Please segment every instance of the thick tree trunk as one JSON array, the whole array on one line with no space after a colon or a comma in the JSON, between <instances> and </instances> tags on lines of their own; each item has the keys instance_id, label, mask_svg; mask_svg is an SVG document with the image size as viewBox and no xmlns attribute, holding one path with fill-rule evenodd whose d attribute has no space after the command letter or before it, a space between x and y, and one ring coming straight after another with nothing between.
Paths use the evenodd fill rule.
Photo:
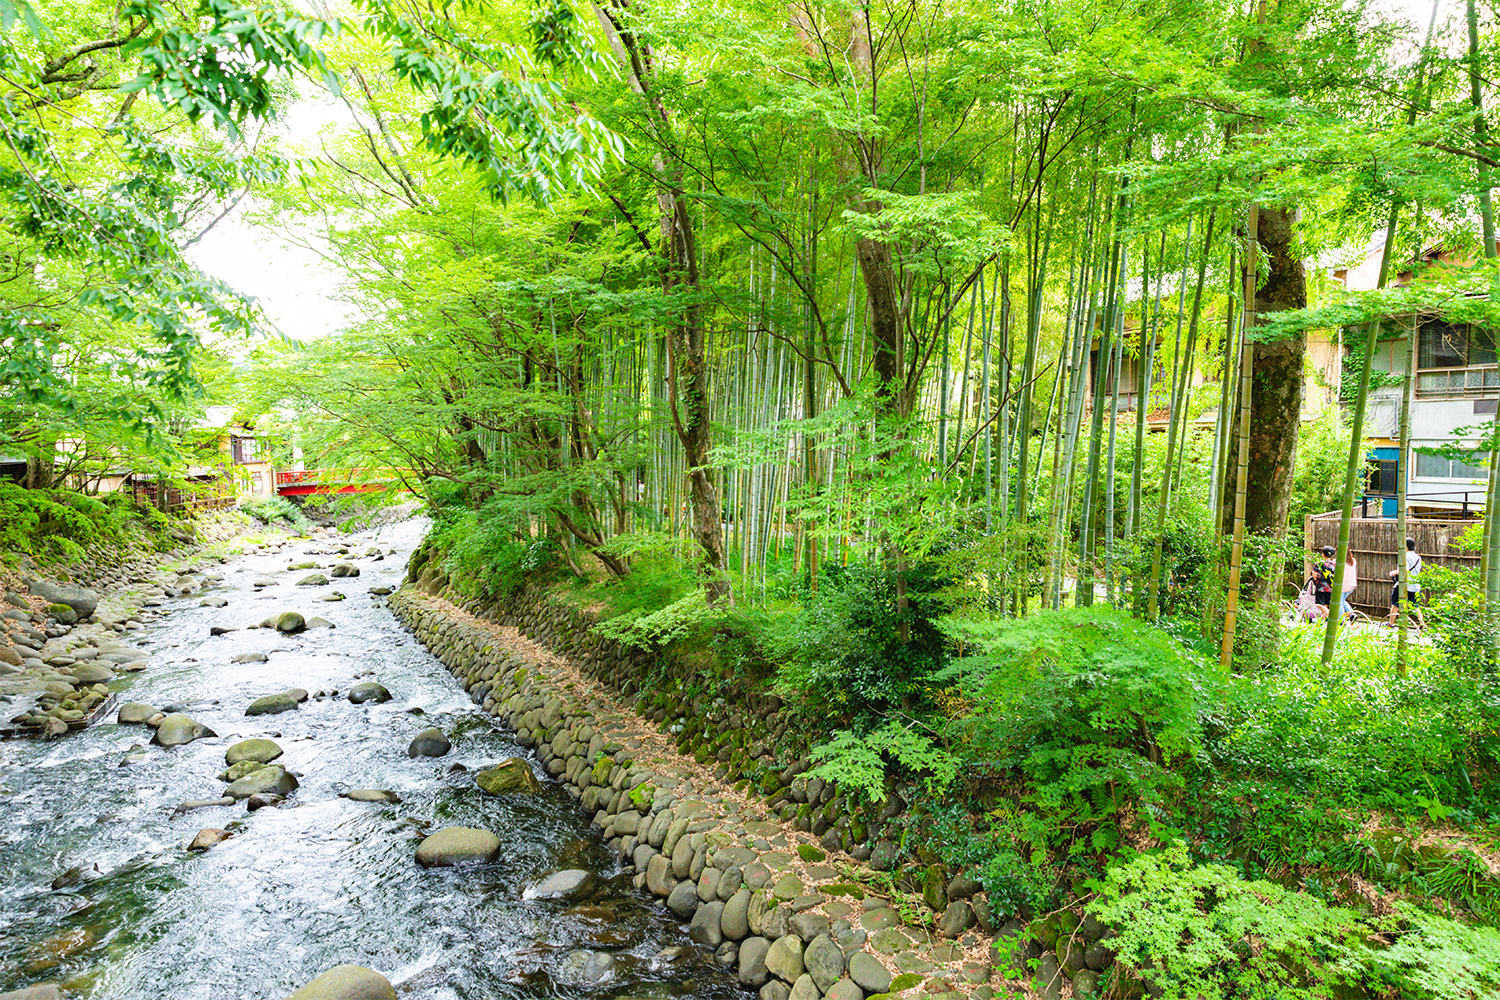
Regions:
<instances>
[{"instance_id":1,"label":"thick tree trunk","mask_svg":"<svg viewBox=\"0 0 1500 1000\"><path fill-rule=\"evenodd\" d=\"M1303 369L1306 346L1305 333L1274 342L1254 344L1252 371L1251 427L1248 456L1249 491L1246 498L1245 532L1279 537L1285 534L1292 495L1296 442L1303 400ZM1254 312L1256 316L1306 307L1306 282L1303 261L1294 251L1295 210L1262 207L1259 222L1259 244L1270 268L1265 281L1255 292ZM1226 492L1223 514L1225 533L1233 531L1233 495ZM1227 468L1236 467L1238 442L1231 439Z\"/></svg>"}]
</instances>

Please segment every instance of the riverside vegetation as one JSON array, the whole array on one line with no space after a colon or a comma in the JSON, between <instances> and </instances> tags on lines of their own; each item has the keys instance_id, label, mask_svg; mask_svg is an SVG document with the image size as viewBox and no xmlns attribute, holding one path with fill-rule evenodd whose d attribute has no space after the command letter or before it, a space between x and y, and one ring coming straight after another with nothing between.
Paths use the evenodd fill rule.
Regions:
<instances>
[{"instance_id":1,"label":"riverside vegetation","mask_svg":"<svg viewBox=\"0 0 1500 1000\"><path fill-rule=\"evenodd\" d=\"M339 18L293 4L15 3L0 5L0 187L7 279L0 283L0 447L25 459L27 495L5 487L0 533L21 550L68 560L133 519L157 531L156 515L48 489L94 488L123 462L176 482L217 446L189 429L218 401L253 422L271 458L386 471L420 496L434 524L409 574L433 629L440 595L480 618L520 622L585 664L709 772L849 866L867 898L905 898L907 925L988 942L1007 989L1129 996L1477 998L1500 991L1500 690L1500 517L1489 516L1458 542L1479 553L1480 573L1423 572L1430 633L1286 624L1280 598L1303 580L1295 532L1308 513L1342 509L1336 565L1343 567L1366 458L1372 383L1403 397L1387 434L1410 465L1423 337L1458 345L1487 392L1500 295L1493 206L1496 15L1475 0L1402 15L1344 0L1187 4L799 0L791 5L361 0ZM270 336L254 303L196 269L187 249L252 190L255 220L318 248L344 274L359 317L307 344ZM1500 413L1422 451L1487 471L1486 509L1500 510ZM342 106L315 149L270 128L300 96ZM552 749L580 779L581 720L571 719ZM1324 265L1371 272L1373 291L1344 290ZM620 759L585 762L610 784L638 778ZM612 786L604 817L646 812ZM802 982L775 975L758 988L771 1000ZM1399 474L1397 536L1406 534L1405 476Z\"/></svg>"}]
</instances>

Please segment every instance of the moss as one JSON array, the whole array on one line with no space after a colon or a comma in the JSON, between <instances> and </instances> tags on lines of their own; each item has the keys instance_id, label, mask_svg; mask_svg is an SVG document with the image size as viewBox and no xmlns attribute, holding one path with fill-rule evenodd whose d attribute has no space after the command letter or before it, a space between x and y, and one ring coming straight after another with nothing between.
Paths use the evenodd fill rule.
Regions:
<instances>
[{"instance_id":1,"label":"moss","mask_svg":"<svg viewBox=\"0 0 1500 1000\"><path fill-rule=\"evenodd\" d=\"M807 844L797 844L796 851L801 860L808 862L821 862L826 858L826 854L817 848Z\"/></svg>"}]
</instances>

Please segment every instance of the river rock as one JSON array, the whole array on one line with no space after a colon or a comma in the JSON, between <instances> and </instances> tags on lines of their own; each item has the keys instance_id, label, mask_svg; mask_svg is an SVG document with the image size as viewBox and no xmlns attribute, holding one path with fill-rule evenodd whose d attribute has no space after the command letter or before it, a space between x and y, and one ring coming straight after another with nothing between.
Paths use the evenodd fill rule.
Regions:
<instances>
[{"instance_id":1,"label":"river rock","mask_svg":"<svg viewBox=\"0 0 1500 1000\"><path fill-rule=\"evenodd\" d=\"M678 883L671 891L667 897L666 904L669 910L681 920L687 921L691 919L700 903L695 884L689 880Z\"/></svg>"},{"instance_id":2,"label":"river rock","mask_svg":"<svg viewBox=\"0 0 1500 1000\"><path fill-rule=\"evenodd\" d=\"M297 581L297 586L319 586L328 584L329 580L326 576L320 573L312 573Z\"/></svg>"},{"instance_id":3,"label":"river rock","mask_svg":"<svg viewBox=\"0 0 1500 1000\"><path fill-rule=\"evenodd\" d=\"M131 702L122 705L117 714L117 722L124 724L143 724L155 714L157 710L152 706L137 702Z\"/></svg>"},{"instance_id":4,"label":"river rock","mask_svg":"<svg viewBox=\"0 0 1500 1000\"><path fill-rule=\"evenodd\" d=\"M40 984L13 991L0 993L0 1000L63 1000L64 995L56 984Z\"/></svg>"},{"instance_id":5,"label":"river rock","mask_svg":"<svg viewBox=\"0 0 1500 1000\"><path fill-rule=\"evenodd\" d=\"M748 937L740 945L738 956L738 980L744 985L757 988L766 983L770 977L766 961L770 943L764 937Z\"/></svg>"},{"instance_id":6,"label":"river rock","mask_svg":"<svg viewBox=\"0 0 1500 1000\"><path fill-rule=\"evenodd\" d=\"M821 935L808 944L803 954L804 967L820 991L824 993L842 976L845 968L845 957L842 951L834 941L826 935Z\"/></svg>"},{"instance_id":7,"label":"river rock","mask_svg":"<svg viewBox=\"0 0 1500 1000\"><path fill-rule=\"evenodd\" d=\"M841 979L830 987L825 994L825 1000L864 1000L864 993L851 979Z\"/></svg>"},{"instance_id":8,"label":"river rock","mask_svg":"<svg viewBox=\"0 0 1500 1000\"><path fill-rule=\"evenodd\" d=\"M256 811L262 808L277 806L284 802L284 796L268 793L257 793L245 799L247 811Z\"/></svg>"},{"instance_id":9,"label":"river rock","mask_svg":"<svg viewBox=\"0 0 1500 1000\"><path fill-rule=\"evenodd\" d=\"M524 891L523 898L530 899L552 899L573 900L586 896L594 886L595 878L592 873L582 869L566 869L551 874L540 882Z\"/></svg>"},{"instance_id":10,"label":"river rock","mask_svg":"<svg viewBox=\"0 0 1500 1000\"><path fill-rule=\"evenodd\" d=\"M304 631L306 627L306 621L301 614L294 612L284 612L275 617L274 628L285 634L295 634Z\"/></svg>"},{"instance_id":11,"label":"river rock","mask_svg":"<svg viewBox=\"0 0 1500 1000\"><path fill-rule=\"evenodd\" d=\"M307 620L306 629L311 630L319 628L336 628L334 624L326 619L319 616L315 616Z\"/></svg>"},{"instance_id":12,"label":"river rock","mask_svg":"<svg viewBox=\"0 0 1500 1000\"><path fill-rule=\"evenodd\" d=\"M285 1000L396 1000L396 993L387 979L370 969L354 965L347 964L337 966L320 975L305 986L288 996Z\"/></svg>"},{"instance_id":13,"label":"river rock","mask_svg":"<svg viewBox=\"0 0 1500 1000\"><path fill-rule=\"evenodd\" d=\"M265 766L265 763L252 760L241 760L232 765L225 771L218 775L218 780L231 783Z\"/></svg>"},{"instance_id":14,"label":"river rock","mask_svg":"<svg viewBox=\"0 0 1500 1000\"><path fill-rule=\"evenodd\" d=\"M848 968L850 978L867 993L884 993L889 989L892 981L892 973L869 953L861 950L849 957Z\"/></svg>"},{"instance_id":15,"label":"river rock","mask_svg":"<svg viewBox=\"0 0 1500 1000\"><path fill-rule=\"evenodd\" d=\"M617 959L610 953L585 949L574 949L565 955L559 967L559 977L571 984L586 987L605 983L614 977L617 963Z\"/></svg>"},{"instance_id":16,"label":"river rock","mask_svg":"<svg viewBox=\"0 0 1500 1000\"><path fill-rule=\"evenodd\" d=\"M29 591L32 595L41 597L50 604L61 604L69 607L81 618L86 618L93 614L99 601L99 595L91 590L71 584L57 583L45 580L32 580L29 584Z\"/></svg>"},{"instance_id":17,"label":"river rock","mask_svg":"<svg viewBox=\"0 0 1500 1000\"><path fill-rule=\"evenodd\" d=\"M218 735L212 730L182 713L175 713L165 716L156 728L152 742L163 747L173 747L187 744L197 740Z\"/></svg>"},{"instance_id":18,"label":"river rock","mask_svg":"<svg viewBox=\"0 0 1500 1000\"><path fill-rule=\"evenodd\" d=\"M803 960L803 942L795 934L787 934L773 942L766 956L765 962L769 972L790 983L794 983L805 971Z\"/></svg>"},{"instance_id":19,"label":"river rock","mask_svg":"<svg viewBox=\"0 0 1500 1000\"><path fill-rule=\"evenodd\" d=\"M225 756L226 765L232 766L245 761L253 761L261 763L269 763L282 756L283 751L274 741L262 738L251 738L236 743L227 750Z\"/></svg>"},{"instance_id":20,"label":"river rock","mask_svg":"<svg viewBox=\"0 0 1500 1000\"><path fill-rule=\"evenodd\" d=\"M363 682L354 685L348 692L348 700L354 704L362 704L367 702L382 703L390 701L392 696L385 687L375 682Z\"/></svg>"},{"instance_id":21,"label":"river rock","mask_svg":"<svg viewBox=\"0 0 1500 1000\"><path fill-rule=\"evenodd\" d=\"M537 793L541 791L541 785L526 761L518 757L513 757L493 767L479 772L475 776L476 783L481 790L492 795L511 793Z\"/></svg>"},{"instance_id":22,"label":"river rock","mask_svg":"<svg viewBox=\"0 0 1500 1000\"><path fill-rule=\"evenodd\" d=\"M254 716L276 714L295 709L302 703L308 700L309 694L305 689L291 688L277 694L264 696L252 702L245 712L245 716Z\"/></svg>"},{"instance_id":23,"label":"river rock","mask_svg":"<svg viewBox=\"0 0 1500 1000\"><path fill-rule=\"evenodd\" d=\"M225 791L226 795L237 800L244 799L256 794L267 793L286 796L298 787L298 780L280 764L268 764L230 784Z\"/></svg>"},{"instance_id":24,"label":"river rock","mask_svg":"<svg viewBox=\"0 0 1500 1000\"><path fill-rule=\"evenodd\" d=\"M232 664L255 663L262 663L267 662L268 658L266 653L262 652L246 652L234 655L229 662Z\"/></svg>"},{"instance_id":25,"label":"river rock","mask_svg":"<svg viewBox=\"0 0 1500 1000\"><path fill-rule=\"evenodd\" d=\"M689 925L689 936L694 942L715 949L723 940L721 923L724 905L721 901L713 900L699 907Z\"/></svg>"},{"instance_id":26,"label":"river rock","mask_svg":"<svg viewBox=\"0 0 1500 1000\"><path fill-rule=\"evenodd\" d=\"M115 678L114 670L102 664L96 663L76 663L66 670L82 684L107 683Z\"/></svg>"},{"instance_id":27,"label":"river rock","mask_svg":"<svg viewBox=\"0 0 1500 1000\"><path fill-rule=\"evenodd\" d=\"M447 827L425 838L417 848L416 861L424 867L449 867L466 863L494 861L498 856L501 845L499 838L489 831L463 827Z\"/></svg>"},{"instance_id":28,"label":"river rock","mask_svg":"<svg viewBox=\"0 0 1500 1000\"><path fill-rule=\"evenodd\" d=\"M209 630L210 636L219 636L233 632L238 631L238 627L232 626L211 626Z\"/></svg>"},{"instance_id":29,"label":"river rock","mask_svg":"<svg viewBox=\"0 0 1500 1000\"><path fill-rule=\"evenodd\" d=\"M398 793L389 790L369 789L355 789L342 793L342 797L359 802L377 802L395 804L400 803L401 799Z\"/></svg>"},{"instance_id":30,"label":"river rock","mask_svg":"<svg viewBox=\"0 0 1500 1000\"><path fill-rule=\"evenodd\" d=\"M357 577L361 574L359 568L348 562L336 564L330 572L331 576L337 578L350 578Z\"/></svg>"},{"instance_id":31,"label":"river rock","mask_svg":"<svg viewBox=\"0 0 1500 1000\"><path fill-rule=\"evenodd\" d=\"M745 938L749 933L748 910L751 893L747 888L741 887L725 902L721 918L721 929L726 938L734 940Z\"/></svg>"},{"instance_id":32,"label":"river rock","mask_svg":"<svg viewBox=\"0 0 1500 1000\"><path fill-rule=\"evenodd\" d=\"M222 829L214 828L204 828L198 832L189 844L186 850L194 852L205 851L232 836L231 832Z\"/></svg>"},{"instance_id":33,"label":"river rock","mask_svg":"<svg viewBox=\"0 0 1500 1000\"><path fill-rule=\"evenodd\" d=\"M19 667L23 665L23 657L10 645L0 641L0 663L12 666Z\"/></svg>"},{"instance_id":34,"label":"river rock","mask_svg":"<svg viewBox=\"0 0 1500 1000\"><path fill-rule=\"evenodd\" d=\"M451 748L451 743L442 731L436 728L428 728L418 733L412 740L408 748L408 756L414 758L419 756L432 757L440 757L448 753Z\"/></svg>"}]
</instances>

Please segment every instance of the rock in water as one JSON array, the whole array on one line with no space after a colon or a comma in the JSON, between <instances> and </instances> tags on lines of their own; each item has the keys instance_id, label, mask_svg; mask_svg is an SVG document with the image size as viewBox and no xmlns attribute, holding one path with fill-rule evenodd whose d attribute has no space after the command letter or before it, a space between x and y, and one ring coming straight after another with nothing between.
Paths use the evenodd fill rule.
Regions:
<instances>
[{"instance_id":1,"label":"rock in water","mask_svg":"<svg viewBox=\"0 0 1500 1000\"><path fill-rule=\"evenodd\" d=\"M335 565L331 571L331 576L336 578L353 577L359 577L360 571L357 567L350 563L345 562Z\"/></svg>"},{"instance_id":2,"label":"rock in water","mask_svg":"<svg viewBox=\"0 0 1500 1000\"><path fill-rule=\"evenodd\" d=\"M0 1000L63 1000L64 995L56 984L49 984L36 985L13 991L0 994Z\"/></svg>"},{"instance_id":3,"label":"rock in water","mask_svg":"<svg viewBox=\"0 0 1500 1000\"><path fill-rule=\"evenodd\" d=\"M313 573L296 582L298 586L319 586L328 584L329 581L327 577L319 573Z\"/></svg>"},{"instance_id":4,"label":"rock in water","mask_svg":"<svg viewBox=\"0 0 1500 1000\"><path fill-rule=\"evenodd\" d=\"M218 780L231 783L265 766L262 762L250 760L242 760L232 765L225 771L218 775Z\"/></svg>"},{"instance_id":5,"label":"rock in water","mask_svg":"<svg viewBox=\"0 0 1500 1000\"><path fill-rule=\"evenodd\" d=\"M418 756L439 757L448 753L451 748L451 744L447 737L438 728L429 728L418 733L411 742L408 748L408 756L413 758Z\"/></svg>"},{"instance_id":6,"label":"rock in water","mask_svg":"<svg viewBox=\"0 0 1500 1000\"><path fill-rule=\"evenodd\" d=\"M305 986L288 996L285 1000L396 1000L396 994L389 981L379 974L367 968L347 964L337 966L320 975Z\"/></svg>"},{"instance_id":7,"label":"rock in water","mask_svg":"<svg viewBox=\"0 0 1500 1000\"><path fill-rule=\"evenodd\" d=\"M232 746L226 751L225 758L226 765L232 766L243 761L255 761L261 763L268 763L280 757L284 751L273 740L260 738L253 738L240 741Z\"/></svg>"},{"instance_id":8,"label":"rock in water","mask_svg":"<svg viewBox=\"0 0 1500 1000\"><path fill-rule=\"evenodd\" d=\"M50 604L59 604L68 606L81 618L86 618L93 614L99 601L99 595L93 591L75 585L58 583L45 580L32 580L29 586L29 592L33 595L41 597Z\"/></svg>"},{"instance_id":9,"label":"rock in water","mask_svg":"<svg viewBox=\"0 0 1500 1000\"><path fill-rule=\"evenodd\" d=\"M494 861L498 856L501 845L500 839L488 831L463 827L448 827L425 838L416 851L416 861L424 867L449 867L460 864Z\"/></svg>"},{"instance_id":10,"label":"rock in water","mask_svg":"<svg viewBox=\"0 0 1500 1000\"><path fill-rule=\"evenodd\" d=\"M246 652L234 655L229 662L232 664L255 663L262 663L267 662L268 658L266 653L262 652Z\"/></svg>"},{"instance_id":11,"label":"rock in water","mask_svg":"<svg viewBox=\"0 0 1500 1000\"><path fill-rule=\"evenodd\" d=\"M331 628L337 627L326 619L319 616L315 616L307 620L306 627L309 630L326 627Z\"/></svg>"},{"instance_id":12,"label":"rock in water","mask_svg":"<svg viewBox=\"0 0 1500 1000\"><path fill-rule=\"evenodd\" d=\"M305 689L292 688L278 694L264 696L251 703L246 709L245 716L254 716L274 714L296 709L299 704L308 700L309 694Z\"/></svg>"},{"instance_id":13,"label":"rock in water","mask_svg":"<svg viewBox=\"0 0 1500 1000\"><path fill-rule=\"evenodd\" d=\"M518 757L513 757L489 769L481 771L476 775L476 783L481 790L489 794L496 795L511 793L538 793L541 789L540 783L525 760Z\"/></svg>"},{"instance_id":14,"label":"rock in water","mask_svg":"<svg viewBox=\"0 0 1500 1000\"><path fill-rule=\"evenodd\" d=\"M530 899L557 899L572 900L586 895L593 887L595 879L592 873L581 869L568 869L551 874L542 881L524 891L523 898Z\"/></svg>"},{"instance_id":15,"label":"rock in water","mask_svg":"<svg viewBox=\"0 0 1500 1000\"><path fill-rule=\"evenodd\" d=\"M226 796L239 800L261 793L286 796L298 787L297 779L280 764L268 764L240 778L229 785L224 792Z\"/></svg>"},{"instance_id":16,"label":"rock in water","mask_svg":"<svg viewBox=\"0 0 1500 1000\"><path fill-rule=\"evenodd\" d=\"M306 621L301 614L294 612L284 612L277 616L273 626L279 631L286 634L293 634L303 632L306 627Z\"/></svg>"},{"instance_id":17,"label":"rock in water","mask_svg":"<svg viewBox=\"0 0 1500 1000\"><path fill-rule=\"evenodd\" d=\"M187 850L192 852L205 851L232 836L231 832L222 829L214 828L205 828L198 832L188 846Z\"/></svg>"},{"instance_id":18,"label":"rock in water","mask_svg":"<svg viewBox=\"0 0 1500 1000\"><path fill-rule=\"evenodd\" d=\"M351 703L360 704L367 702L383 703L390 701L392 697L389 691L383 686L374 682L363 682L353 686L348 693L348 699Z\"/></svg>"},{"instance_id":19,"label":"rock in water","mask_svg":"<svg viewBox=\"0 0 1500 1000\"><path fill-rule=\"evenodd\" d=\"M364 802L376 802L396 804L401 802L399 794L393 791L374 789L355 789L342 793L342 797L355 801Z\"/></svg>"},{"instance_id":20,"label":"rock in water","mask_svg":"<svg viewBox=\"0 0 1500 1000\"><path fill-rule=\"evenodd\" d=\"M156 713L156 709L143 703L131 702L121 706L117 715L117 721L122 724L143 724Z\"/></svg>"},{"instance_id":21,"label":"rock in water","mask_svg":"<svg viewBox=\"0 0 1500 1000\"><path fill-rule=\"evenodd\" d=\"M163 747L173 747L186 744L196 740L218 735L211 730L182 713L174 713L165 717L158 726L152 742Z\"/></svg>"}]
</instances>

